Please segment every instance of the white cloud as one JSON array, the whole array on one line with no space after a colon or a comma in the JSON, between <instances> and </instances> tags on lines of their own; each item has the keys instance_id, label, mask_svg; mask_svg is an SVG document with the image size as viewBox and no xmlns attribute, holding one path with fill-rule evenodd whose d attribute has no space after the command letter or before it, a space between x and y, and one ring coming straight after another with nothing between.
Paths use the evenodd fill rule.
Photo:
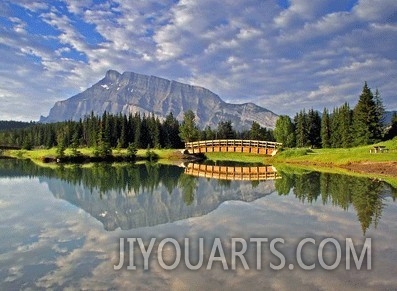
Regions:
<instances>
[{"instance_id":1,"label":"white cloud","mask_svg":"<svg viewBox=\"0 0 397 291\"><path fill-rule=\"evenodd\" d=\"M131 71L184 81L210 89L226 100L234 102L254 101L280 114L293 114L299 109L309 106L321 110L323 106L333 107L341 105L332 103L342 97L349 101L357 99L364 81L368 81L370 86L379 88L388 109L396 109L395 93L397 88L394 81L397 74L395 44L397 40L397 3L393 0L371 2L367 0L358 1L352 10L344 4L335 1L291 0L288 8L283 9L274 1L230 1L216 2L207 0L199 1L109 1L105 2L67 0L48 4L37 1L25 1L14 4L24 7L28 16L15 15L11 6L7 6L3 11L12 26L0 28L0 38L4 69L0 69L0 83L5 84L2 88L2 100L8 99L7 103L1 103L0 114L13 119L9 105L27 102L25 107L16 107L15 116L36 119L41 114L47 114L52 103L56 100L65 99L97 82L108 69ZM34 110L26 111L39 95L41 100L41 106L34 106ZM40 33L49 29L56 31L49 34ZM323 88L335 88L336 92L327 91ZM275 99L282 100L283 104L273 103Z\"/></svg>"}]
</instances>

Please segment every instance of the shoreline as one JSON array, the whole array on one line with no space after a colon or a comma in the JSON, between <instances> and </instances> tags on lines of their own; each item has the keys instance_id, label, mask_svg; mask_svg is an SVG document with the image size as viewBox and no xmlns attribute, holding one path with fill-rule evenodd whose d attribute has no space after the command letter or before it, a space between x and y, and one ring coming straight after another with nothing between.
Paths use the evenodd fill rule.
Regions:
<instances>
[{"instance_id":1,"label":"shoreline","mask_svg":"<svg viewBox=\"0 0 397 291\"><path fill-rule=\"evenodd\" d=\"M101 158L97 158L90 155L90 149L81 149L84 153L75 160L67 155L65 160L61 163L57 163L56 158L53 154L54 149L47 150L31 150L33 151L20 150L4 151L0 158L1 159L13 158L18 159L29 159L38 164L43 165L55 165L77 164L84 164L96 162L133 162L149 161L167 164L172 163L200 162L206 159L214 161L232 161L250 163L257 163L268 164L281 167L285 166L289 167L310 169L314 171L333 172L354 175L358 174L369 177L382 179L389 178L397 181L397 153L381 154L361 154L359 159L354 156L349 156L352 149L322 150L318 150L308 151L298 155L289 155L289 153L300 151L296 149L288 150L273 157L260 155L235 153L210 153L200 156L183 154L181 149L159 149L152 150L157 156L150 160L145 154L145 149L140 149L134 159L128 159L120 152L109 157ZM367 148L363 148L362 152L368 153Z\"/></svg>"}]
</instances>

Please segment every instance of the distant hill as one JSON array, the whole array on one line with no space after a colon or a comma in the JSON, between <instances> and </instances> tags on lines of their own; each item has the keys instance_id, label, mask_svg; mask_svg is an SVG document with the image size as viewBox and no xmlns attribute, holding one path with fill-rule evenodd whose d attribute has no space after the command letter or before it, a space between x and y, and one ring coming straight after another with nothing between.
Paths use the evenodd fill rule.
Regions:
<instances>
[{"instance_id":1,"label":"distant hill","mask_svg":"<svg viewBox=\"0 0 397 291\"><path fill-rule=\"evenodd\" d=\"M171 112L178 120L182 121L184 112L190 109L196 114L197 124L202 128L208 125L215 128L220 121L231 121L235 129L249 129L254 120L264 127L274 128L278 115L264 108L252 103L232 104L224 102L219 96L207 89L157 77L128 72L121 73L110 69L103 79L84 91L66 100L56 102L47 117L41 117L39 122L54 122L68 120L76 120L92 113L100 115L105 111L115 114L120 112L126 114L139 112L143 114L153 114L162 119Z\"/></svg>"},{"instance_id":2,"label":"distant hill","mask_svg":"<svg viewBox=\"0 0 397 291\"><path fill-rule=\"evenodd\" d=\"M0 120L0 131L4 130L19 129L28 127L34 125L34 123L32 122L13 121L10 121Z\"/></svg>"},{"instance_id":3,"label":"distant hill","mask_svg":"<svg viewBox=\"0 0 397 291\"><path fill-rule=\"evenodd\" d=\"M384 123L385 125L389 125L391 124L391 120L394 113L397 113L397 111L386 111L384 115Z\"/></svg>"}]
</instances>

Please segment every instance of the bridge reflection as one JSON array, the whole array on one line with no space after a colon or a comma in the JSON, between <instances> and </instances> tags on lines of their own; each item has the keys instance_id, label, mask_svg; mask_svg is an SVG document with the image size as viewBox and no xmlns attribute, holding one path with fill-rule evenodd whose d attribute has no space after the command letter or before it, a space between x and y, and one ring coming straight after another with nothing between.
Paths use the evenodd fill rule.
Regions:
<instances>
[{"instance_id":1,"label":"bridge reflection","mask_svg":"<svg viewBox=\"0 0 397 291\"><path fill-rule=\"evenodd\" d=\"M272 165L256 166L224 166L210 165L194 163L189 163L185 168L185 174L192 175L192 176L209 178L225 180L244 180L253 181L281 179L281 175L278 174L276 169Z\"/></svg>"}]
</instances>

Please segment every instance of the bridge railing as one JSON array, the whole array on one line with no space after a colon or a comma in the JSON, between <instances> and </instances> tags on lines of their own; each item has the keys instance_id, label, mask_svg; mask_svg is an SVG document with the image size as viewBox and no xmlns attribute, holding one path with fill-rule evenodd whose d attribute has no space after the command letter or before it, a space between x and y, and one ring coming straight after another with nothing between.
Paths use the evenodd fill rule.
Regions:
<instances>
[{"instance_id":1,"label":"bridge railing","mask_svg":"<svg viewBox=\"0 0 397 291\"><path fill-rule=\"evenodd\" d=\"M271 148L276 149L282 146L282 143L267 141L253 140L231 139L220 139L218 140L209 140L190 142L186 142L185 144L185 148L187 149L191 149L199 147L207 147L224 146L230 147L228 146L241 147L246 147L267 148Z\"/></svg>"}]
</instances>

